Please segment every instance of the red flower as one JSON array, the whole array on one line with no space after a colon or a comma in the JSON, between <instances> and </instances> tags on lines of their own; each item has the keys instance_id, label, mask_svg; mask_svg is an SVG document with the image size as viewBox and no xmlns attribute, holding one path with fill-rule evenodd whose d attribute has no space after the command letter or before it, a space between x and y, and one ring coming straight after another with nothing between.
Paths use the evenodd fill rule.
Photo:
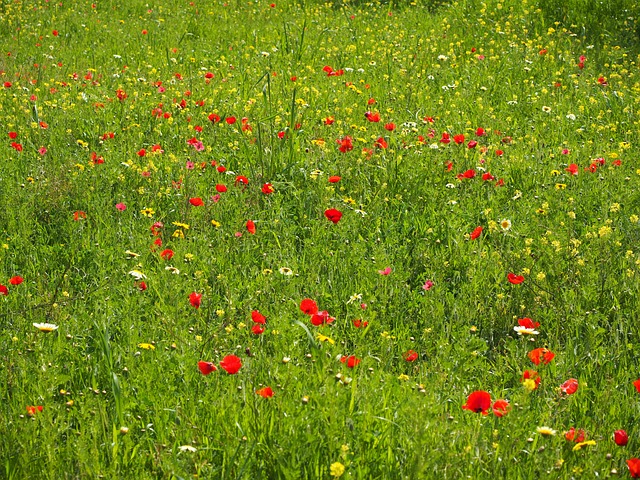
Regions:
<instances>
[{"instance_id":1,"label":"red flower","mask_svg":"<svg viewBox=\"0 0 640 480\"><path fill-rule=\"evenodd\" d=\"M206 79L210 79L214 78L214 74L211 72L206 72L208 73L204 73L206 74L204 75Z\"/></svg>"},{"instance_id":2,"label":"red flower","mask_svg":"<svg viewBox=\"0 0 640 480\"><path fill-rule=\"evenodd\" d=\"M495 179L495 177L489 172L487 172L483 174L481 178L482 178L483 181L490 181Z\"/></svg>"},{"instance_id":3,"label":"red flower","mask_svg":"<svg viewBox=\"0 0 640 480\"><path fill-rule=\"evenodd\" d=\"M74 214L74 221L78 221L81 219L86 219L87 216L85 212L83 211L75 211Z\"/></svg>"},{"instance_id":4,"label":"red flower","mask_svg":"<svg viewBox=\"0 0 640 480\"><path fill-rule=\"evenodd\" d=\"M262 190L261 188L262 193L266 195L274 193L274 188L271 183L265 183L264 185L263 183Z\"/></svg>"},{"instance_id":5,"label":"red flower","mask_svg":"<svg viewBox=\"0 0 640 480\"><path fill-rule=\"evenodd\" d=\"M632 478L640 478L640 459L637 458L633 458L626 461L628 466L629 472Z\"/></svg>"},{"instance_id":6,"label":"red flower","mask_svg":"<svg viewBox=\"0 0 640 480\"><path fill-rule=\"evenodd\" d=\"M388 131L394 131L396 127L397 126L393 123L388 123L384 125L384 128Z\"/></svg>"},{"instance_id":7,"label":"red flower","mask_svg":"<svg viewBox=\"0 0 640 480\"><path fill-rule=\"evenodd\" d=\"M518 322L519 326L530 329L534 329L540 326L540 322L533 322L531 318L525 317L526 318L518 319Z\"/></svg>"},{"instance_id":8,"label":"red flower","mask_svg":"<svg viewBox=\"0 0 640 480\"><path fill-rule=\"evenodd\" d=\"M385 141L383 137L380 137L375 141L374 146L381 149L385 149L388 148L388 143Z\"/></svg>"},{"instance_id":9,"label":"red flower","mask_svg":"<svg viewBox=\"0 0 640 480\"><path fill-rule=\"evenodd\" d=\"M258 324L254 324L251 329L252 333L256 335L260 335L265 332L265 328Z\"/></svg>"},{"instance_id":10,"label":"red flower","mask_svg":"<svg viewBox=\"0 0 640 480\"><path fill-rule=\"evenodd\" d=\"M329 183L338 183L341 179L341 177L339 176L330 176L328 179Z\"/></svg>"},{"instance_id":11,"label":"red flower","mask_svg":"<svg viewBox=\"0 0 640 480\"><path fill-rule=\"evenodd\" d=\"M264 398L269 398L273 397L274 393L271 387L264 387L255 391L256 394Z\"/></svg>"},{"instance_id":12,"label":"red flower","mask_svg":"<svg viewBox=\"0 0 640 480\"><path fill-rule=\"evenodd\" d=\"M137 284L137 285L140 291L144 291L148 289L146 282L142 281L138 283Z\"/></svg>"},{"instance_id":13,"label":"red flower","mask_svg":"<svg viewBox=\"0 0 640 480\"><path fill-rule=\"evenodd\" d=\"M197 309L199 308L201 304L202 294L196 293L197 292L192 292L189 296L189 300L192 306Z\"/></svg>"},{"instance_id":14,"label":"red flower","mask_svg":"<svg viewBox=\"0 0 640 480\"><path fill-rule=\"evenodd\" d=\"M43 407L41 406L27 406L26 408L28 417L29 416L34 416L37 412L41 412L43 411Z\"/></svg>"},{"instance_id":15,"label":"red flower","mask_svg":"<svg viewBox=\"0 0 640 480\"><path fill-rule=\"evenodd\" d=\"M221 120L220 116L215 113L213 113L208 116L209 121L213 122L211 123L216 123L220 121Z\"/></svg>"},{"instance_id":16,"label":"red flower","mask_svg":"<svg viewBox=\"0 0 640 480\"><path fill-rule=\"evenodd\" d=\"M467 147L470 149L472 149L476 147L478 143L477 141L473 140L472 140L468 142Z\"/></svg>"},{"instance_id":17,"label":"red flower","mask_svg":"<svg viewBox=\"0 0 640 480\"><path fill-rule=\"evenodd\" d=\"M586 433L583 429L579 429L577 430L573 427L571 427L564 435L566 440L574 442L579 443L584 441L586 437Z\"/></svg>"},{"instance_id":18,"label":"red flower","mask_svg":"<svg viewBox=\"0 0 640 480\"><path fill-rule=\"evenodd\" d=\"M140 157L144 157L146 155L146 151L143 147L143 149L140 149L137 153L138 156Z\"/></svg>"},{"instance_id":19,"label":"red flower","mask_svg":"<svg viewBox=\"0 0 640 480\"><path fill-rule=\"evenodd\" d=\"M247 231L252 235L256 233L256 229L255 224L252 220L248 220L246 224Z\"/></svg>"},{"instance_id":20,"label":"red flower","mask_svg":"<svg viewBox=\"0 0 640 480\"><path fill-rule=\"evenodd\" d=\"M574 394L578 389L578 382L575 378L571 378L566 381L560 386L562 392L568 395Z\"/></svg>"},{"instance_id":21,"label":"red flower","mask_svg":"<svg viewBox=\"0 0 640 480\"><path fill-rule=\"evenodd\" d=\"M353 355L347 356L349 357L342 356L340 359L341 362L346 364L348 368L353 368L358 365L361 361L362 360Z\"/></svg>"},{"instance_id":22,"label":"red flower","mask_svg":"<svg viewBox=\"0 0 640 480\"><path fill-rule=\"evenodd\" d=\"M440 143L447 144L449 144L451 140L450 139L450 134L446 132L443 132L440 141Z\"/></svg>"},{"instance_id":23,"label":"red flower","mask_svg":"<svg viewBox=\"0 0 640 480\"><path fill-rule=\"evenodd\" d=\"M573 163L572 162L565 170L571 174L572 175L577 176L578 174L578 168L577 164Z\"/></svg>"},{"instance_id":24,"label":"red flower","mask_svg":"<svg viewBox=\"0 0 640 480\"><path fill-rule=\"evenodd\" d=\"M17 132L13 131L9 131L8 134L9 138L13 140L17 138Z\"/></svg>"},{"instance_id":25,"label":"red flower","mask_svg":"<svg viewBox=\"0 0 640 480\"><path fill-rule=\"evenodd\" d=\"M0 294L7 296L8 294L8 288L4 285L0 284Z\"/></svg>"},{"instance_id":26,"label":"red flower","mask_svg":"<svg viewBox=\"0 0 640 480\"><path fill-rule=\"evenodd\" d=\"M326 209L325 214L326 218L335 224L337 224L340 220L342 216L342 212L336 209L331 208L333 209Z\"/></svg>"},{"instance_id":27,"label":"red flower","mask_svg":"<svg viewBox=\"0 0 640 480\"><path fill-rule=\"evenodd\" d=\"M23 277L19 276L14 276L9 279L9 283L14 286L20 285L24 281Z\"/></svg>"},{"instance_id":28,"label":"red flower","mask_svg":"<svg viewBox=\"0 0 640 480\"><path fill-rule=\"evenodd\" d=\"M530 379L534 381L535 385L534 390L538 388L541 382L541 379L537 371L527 370L526 369L523 373L522 381Z\"/></svg>"},{"instance_id":29,"label":"red flower","mask_svg":"<svg viewBox=\"0 0 640 480\"><path fill-rule=\"evenodd\" d=\"M501 157L502 157L504 153L503 151L498 149L498 150L495 151L496 156Z\"/></svg>"},{"instance_id":30,"label":"red flower","mask_svg":"<svg viewBox=\"0 0 640 480\"><path fill-rule=\"evenodd\" d=\"M475 131L476 136L484 136L486 133L486 131L481 127L480 127Z\"/></svg>"},{"instance_id":31,"label":"red flower","mask_svg":"<svg viewBox=\"0 0 640 480\"><path fill-rule=\"evenodd\" d=\"M237 120L236 119L234 116L229 117L225 118L225 122L230 125L231 125L235 124Z\"/></svg>"},{"instance_id":32,"label":"red flower","mask_svg":"<svg viewBox=\"0 0 640 480\"><path fill-rule=\"evenodd\" d=\"M483 227L482 226L478 226L471 232L470 237L471 240L474 240L480 237L482 233L483 229Z\"/></svg>"},{"instance_id":33,"label":"red flower","mask_svg":"<svg viewBox=\"0 0 640 480\"><path fill-rule=\"evenodd\" d=\"M308 315L313 315L317 313L318 311L318 307L315 301L311 299L307 298L301 301L300 306L300 310L304 313Z\"/></svg>"},{"instance_id":34,"label":"red flower","mask_svg":"<svg viewBox=\"0 0 640 480\"><path fill-rule=\"evenodd\" d=\"M319 326L325 324L329 324L336 320L329 315L328 311L320 311L313 314L310 320L313 326Z\"/></svg>"},{"instance_id":35,"label":"red flower","mask_svg":"<svg viewBox=\"0 0 640 480\"><path fill-rule=\"evenodd\" d=\"M545 365L551 362L555 356L555 354L549 350L545 348L536 348L528 353L529 358L535 365L539 365L542 361Z\"/></svg>"},{"instance_id":36,"label":"red flower","mask_svg":"<svg viewBox=\"0 0 640 480\"><path fill-rule=\"evenodd\" d=\"M266 324L266 317L256 310L255 310L251 312L252 321L255 323L260 324Z\"/></svg>"},{"instance_id":37,"label":"red flower","mask_svg":"<svg viewBox=\"0 0 640 480\"><path fill-rule=\"evenodd\" d=\"M203 198L197 197L193 198L189 198L191 199L189 201L192 206L196 206L196 207L205 205L202 199Z\"/></svg>"},{"instance_id":38,"label":"red flower","mask_svg":"<svg viewBox=\"0 0 640 480\"><path fill-rule=\"evenodd\" d=\"M476 176L476 172L474 169L470 169L460 174L456 177L462 180L463 179L471 179L475 177Z\"/></svg>"},{"instance_id":39,"label":"red flower","mask_svg":"<svg viewBox=\"0 0 640 480\"><path fill-rule=\"evenodd\" d=\"M226 192L227 191L227 187L226 186L221 184L217 184L215 188L217 192L222 193Z\"/></svg>"},{"instance_id":40,"label":"red flower","mask_svg":"<svg viewBox=\"0 0 640 480\"><path fill-rule=\"evenodd\" d=\"M235 185L237 186L238 184L247 185L248 185L249 181L247 177L242 175L238 175L237 177L236 175Z\"/></svg>"},{"instance_id":41,"label":"red flower","mask_svg":"<svg viewBox=\"0 0 640 480\"><path fill-rule=\"evenodd\" d=\"M354 319L352 323L357 328L365 328L368 326L368 322L360 319Z\"/></svg>"},{"instance_id":42,"label":"red flower","mask_svg":"<svg viewBox=\"0 0 640 480\"><path fill-rule=\"evenodd\" d=\"M462 406L462 408L476 413L482 413L482 415L487 415L488 411L491 406L491 398L489 393L485 391L474 391L468 396L466 404Z\"/></svg>"},{"instance_id":43,"label":"red flower","mask_svg":"<svg viewBox=\"0 0 640 480\"><path fill-rule=\"evenodd\" d=\"M337 143L340 145L339 150L340 152L345 153L350 151L354 149L353 148L352 138L348 136L346 136L342 138L337 140Z\"/></svg>"},{"instance_id":44,"label":"red flower","mask_svg":"<svg viewBox=\"0 0 640 480\"><path fill-rule=\"evenodd\" d=\"M377 112L373 113L369 112L367 112L363 115L371 122L372 122L376 123L380 121L380 114Z\"/></svg>"},{"instance_id":45,"label":"red flower","mask_svg":"<svg viewBox=\"0 0 640 480\"><path fill-rule=\"evenodd\" d=\"M403 354L403 357L405 361L409 362L413 362L418 359L418 353L413 350L409 350Z\"/></svg>"},{"instance_id":46,"label":"red flower","mask_svg":"<svg viewBox=\"0 0 640 480\"><path fill-rule=\"evenodd\" d=\"M510 409L510 405L508 401L503 399L500 399L495 401L492 407L493 414L498 417L502 417L508 413Z\"/></svg>"},{"instance_id":47,"label":"red flower","mask_svg":"<svg viewBox=\"0 0 640 480\"><path fill-rule=\"evenodd\" d=\"M626 446L628 442L628 435L625 430L616 430L614 433L614 439L615 443L619 446Z\"/></svg>"},{"instance_id":48,"label":"red flower","mask_svg":"<svg viewBox=\"0 0 640 480\"><path fill-rule=\"evenodd\" d=\"M199 361L198 363L198 367L200 371L203 375L207 375L217 370L216 366L211 362Z\"/></svg>"},{"instance_id":49,"label":"red flower","mask_svg":"<svg viewBox=\"0 0 640 480\"><path fill-rule=\"evenodd\" d=\"M226 355L220 363L220 366L229 374L235 374L239 371L242 366L241 359L234 355Z\"/></svg>"},{"instance_id":50,"label":"red flower","mask_svg":"<svg viewBox=\"0 0 640 480\"><path fill-rule=\"evenodd\" d=\"M165 249L160 253L160 257L163 259L168 261L169 260L174 256L174 252L170 249Z\"/></svg>"},{"instance_id":51,"label":"red flower","mask_svg":"<svg viewBox=\"0 0 640 480\"><path fill-rule=\"evenodd\" d=\"M514 285L521 284L524 280L524 276L518 275L512 274L514 273L509 273L507 277L508 281L512 284L516 284Z\"/></svg>"},{"instance_id":52,"label":"red flower","mask_svg":"<svg viewBox=\"0 0 640 480\"><path fill-rule=\"evenodd\" d=\"M465 138L464 134L458 134L454 136L454 141L456 144L460 144L464 143Z\"/></svg>"},{"instance_id":53,"label":"red flower","mask_svg":"<svg viewBox=\"0 0 640 480\"><path fill-rule=\"evenodd\" d=\"M640 379L639 379L635 381L634 380L633 384L637 391L640 393Z\"/></svg>"}]
</instances>

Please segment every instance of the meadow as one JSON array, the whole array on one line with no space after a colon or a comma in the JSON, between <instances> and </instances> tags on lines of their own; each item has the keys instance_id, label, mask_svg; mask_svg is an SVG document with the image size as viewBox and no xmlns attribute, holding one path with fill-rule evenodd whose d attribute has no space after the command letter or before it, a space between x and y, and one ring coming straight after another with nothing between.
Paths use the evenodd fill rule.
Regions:
<instances>
[{"instance_id":1,"label":"meadow","mask_svg":"<svg viewBox=\"0 0 640 480\"><path fill-rule=\"evenodd\" d=\"M450 2L226 1L4 0L0 6L0 476L7 479L145 478L280 478L429 479L640 478L640 298L640 212L638 7L629 2L459 0Z\"/></svg>"}]
</instances>

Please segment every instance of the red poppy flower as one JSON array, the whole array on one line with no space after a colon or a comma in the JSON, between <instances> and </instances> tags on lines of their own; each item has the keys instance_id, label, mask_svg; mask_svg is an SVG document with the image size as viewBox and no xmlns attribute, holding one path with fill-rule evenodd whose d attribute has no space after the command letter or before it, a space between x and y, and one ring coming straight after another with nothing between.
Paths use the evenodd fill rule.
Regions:
<instances>
[{"instance_id":1,"label":"red poppy flower","mask_svg":"<svg viewBox=\"0 0 640 480\"><path fill-rule=\"evenodd\" d=\"M384 149L388 148L388 144L383 137L380 137L375 141L374 146L377 148Z\"/></svg>"},{"instance_id":2,"label":"red poppy flower","mask_svg":"<svg viewBox=\"0 0 640 480\"><path fill-rule=\"evenodd\" d=\"M200 371L203 375L207 375L217 370L216 366L211 362L199 361L198 363L198 367Z\"/></svg>"},{"instance_id":3,"label":"red poppy flower","mask_svg":"<svg viewBox=\"0 0 640 480\"><path fill-rule=\"evenodd\" d=\"M476 147L478 143L478 142L474 140L470 140L467 145L468 149L472 149Z\"/></svg>"},{"instance_id":4,"label":"red poppy flower","mask_svg":"<svg viewBox=\"0 0 640 480\"><path fill-rule=\"evenodd\" d=\"M237 177L236 175L235 185L237 186L238 184L247 185L248 185L249 181L247 177L242 175L238 175Z\"/></svg>"},{"instance_id":5,"label":"red poppy flower","mask_svg":"<svg viewBox=\"0 0 640 480\"><path fill-rule=\"evenodd\" d=\"M562 392L568 395L574 394L578 389L578 382L575 378L571 378L566 381L560 386Z\"/></svg>"},{"instance_id":6,"label":"red poppy flower","mask_svg":"<svg viewBox=\"0 0 640 480\"><path fill-rule=\"evenodd\" d=\"M246 224L247 231L252 235L256 233L256 229L255 224L252 220L248 220Z\"/></svg>"},{"instance_id":7,"label":"red poppy flower","mask_svg":"<svg viewBox=\"0 0 640 480\"><path fill-rule=\"evenodd\" d=\"M7 296L9 292L8 293L8 288L4 285L0 284L0 294Z\"/></svg>"},{"instance_id":8,"label":"red poppy flower","mask_svg":"<svg viewBox=\"0 0 640 480\"><path fill-rule=\"evenodd\" d=\"M264 333L265 329L264 327L259 324L254 324L251 329L252 333L256 335L260 335Z\"/></svg>"},{"instance_id":9,"label":"red poppy flower","mask_svg":"<svg viewBox=\"0 0 640 480\"><path fill-rule=\"evenodd\" d=\"M482 226L478 226L471 232L470 237L471 240L474 240L480 237L482 233L483 229L483 227Z\"/></svg>"},{"instance_id":10,"label":"red poppy flower","mask_svg":"<svg viewBox=\"0 0 640 480\"><path fill-rule=\"evenodd\" d=\"M137 153L137 154L139 157L143 157L146 156L146 151L143 147L143 149L140 149Z\"/></svg>"},{"instance_id":11,"label":"red poppy flower","mask_svg":"<svg viewBox=\"0 0 640 480\"><path fill-rule=\"evenodd\" d=\"M262 190L261 188L262 193L266 195L274 193L274 187L269 183L265 183L264 185L263 183Z\"/></svg>"},{"instance_id":12,"label":"red poppy flower","mask_svg":"<svg viewBox=\"0 0 640 480\"><path fill-rule=\"evenodd\" d=\"M629 472L632 478L640 478L640 459L636 458L633 458L626 461L628 466Z\"/></svg>"},{"instance_id":13,"label":"red poppy flower","mask_svg":"<svg viewBox=\"0 0 640 480\"><path fill-rule=\"evenodd\" d=\"M337 224L340 220L342 216L342 212L336 209L330 208L332 209L327 209L324 214L325 214L326 218L332 222L332 223Z\"/></svg>"},{"instance_id":14,"label":"red poppy flower","mask_svg":"<svg viewBox=\"0 0 640 480\"><path fill-rule=\"evenodd\" d=\"M234 355L226 355L220 363L220 366L229 374L235 374L239 371L242 366L241 359Z\"/></svg>"},{"instance_id":15,"label":"red poppy flower","mask_svg":"<svg viewBox=\"0 0 640 480\"><path fill-rule=\"evenodd\" d=\"M476 136L483 136L487 133L486 132L482 127L478 127L480 128L477 128L476 133L475 131Z\"/></svg>"},{"instance_id":16,"label":"red poppy flower","mask_svg":"<svg viewBox=\"0 0 640 480\"><path fill-rule=\"evenodd\" d=\"M540 322L533 322L531 318L525 317L526 318L519 319L517 320L519 325L520 326L525 328L534 329L540 326Z\"/></svg>"},{"instance_id":17,"label":"red poppy flower","mask_svg":"<svg viewBox=\"0 0 640 480\"><path fill-rule=\"evenodd\" d=\"M22 144L14 142L12 142L11 145L11 147L15 149L15 150L19 152L23 151L23 147Z\"/></svg>"},{"instance_id":18,"label":"red poppy flower","mask_svg":"<svg viewBox=\"0 0 640 480\"><path fill-rule=\"evenodd\" d=\"M522 379L521 381L529 380L529 379L534 381L535 385L534 390L538 388L541 382L541 379L537 371L527 370L526 369L523 373Z\"/></svg>"},{"instance_id":19,"label":"red poppy flower","mask_svg":"<svg viewBox=\"0 0 640 480\"><path fill-rule=\"evenodd\" d=\"M201 304L202 294L196 293L197 292L192 292L189 296L189 300L192 306L197 309L199 308Z\"/></svg>"},{"instance_id":20,"label":"red poppy flower","mask_svg":"<svg viewBox=\"0 0 640 480\"><path fill-rule=\"evenodd\" d=\"M318 311L318 307L315 301L311 299L307 298L301 301L300 306L300 310L304 313L308 315L313 315L317 313Z\"/></svg>"},{"instance_id":21,"label":"red poppy flower","mask_svg":"<svg viewBox=\"0 0 640 480\"><path fill-rule=\"evenodd\" d=\"M226 192L227 191L227 187L226 186L221 184L217 184L215 188L217 192L222 193Z\"/></svg>"},{"instance_id":22,"label":"red poppy flower","mask_svg":"<svg viewBox=\"0 0 640 480\"><path fill-rule=\"evenodd\" d=\"M504 152L504 151L499 149L495 151L496 156L501 157L503 156Z\"/></svg>"},{"instance_id":23,"label":"red poppy flower","mask_svg":"<svg viewBox=\"0 0 640 480\"><path fill-rule=\"evenodd\" d=\"M329 324L335 321L335 318L329 315L328 311L320 311L313 314L310 320L313 326L319 326L325 324Z\"/></svg>"},{"instance_id":24,"label":"red poppy flower","mask_svg":"<svg viewBox=\"0 0 640 480\"><path fill-rule=\"evenodd\" d=\"M388 131L394 131L396 127L397 126L393 123L388 123L384 125L384 128Z\"/></svg>"},{"instance_id":25,"label":"red poppy flower","mask_svg":"<svg viewBox=\"0 0 640 480\"><path fill-rule=\"evenodd\" d=\"M510 409L510 405L508 401L503 399L500 399L495 401L492 407L493 414L498 417L502 417L508 413Z\"/></svg>"},{"instance_id":26,"label":"red poppy flower","mask_svg":"<svg viewBox=\"0 0 640 480\"><path fill-rule=\"evenodd\" d=\"M449 144L451 140L450 139L450 134L446 132L443 132L440 141L440 143L447 144Z\"/></svg>"},{"instance_id":27,"label":"red poppy flower","mask_svg":"<svg viewBox=\"0 0 640 480\"><path fill-rule=\"evenodd\" d=\"M273 397L274 393L271 387L264 387L255 391L256 394L264 398L269 398Z\"/></svg>"},{"instance_id":28,"label":"red poppy flower","mask_svg":"<svg viewBox=\"0 0 640 480\"><path fill-rule=\"evenodd\" d=\"M256 310L255 310L251 312L252 321L255 323L260 324L266 324L266 317Z\"/></svg>"},{"instance_id":29,"label":"red poppy flower","mask_svg":"<svg viewBox=\"0 0 640 480\"><path fill-rule=\"evenodd\" d=\"M491 181L495 179L495 177L489 172L487 172L483 174L481 178L482 178L483 181Z\"/></svg>"},{"instance_id":30,"label":"red poppy flower","mask_svg":"<svg viewBox=\"0 0 640 480\"><path fill-rule=\"evenodd\" d=\"M619 446L626 446L628 442L628 435L625 430L616 430L614 433L614 439L615 443Z\"/></svg>"},{"instance_id":31,"label":"red poppy flower","mask_svg":"<svg viewBox=\"0 0 640 480\"><path fill-rule=\"evenodd\" d=\"M368 321L364 321L360 319L354 319L352 323L357 328L366 328L368 325Z\"/></svg>"},{"instance_id":32,"label":"red poppy flower","mask_svg":"<svg viewBox=\"0 0 640 480\"><path fill-rule=\"evenodd\" d=\"M75 211L74 214L74 221L78 221L81 219L85 219L87 218L87 214L83 211Z\"/></svg>"},{"instance_id":33,"label":"red poppy flower","mask_svg":"<svg viewBox=\"0 0 640 480\"><path fill-rule=\"evenodd\" d=\"M229 117L225 118L225 122L230 125L231 125L235 124L237 120L236 119L234 116Z\"/></svg>"},{"instance_id":34,"label":"red poppy flower","mask_svg":"<svg viewBox=\"0 0 640 480\"><path fill-rule=\"evenodd\" d=\"M17 138L17 132L13 131L9 131L8 134L9 138L13 140Z\"/></svg>"},{"instance_id":35,"label":"red poppy flower","mask_svg":"<svg viewBox=\"0 0 640 480\"><path fill-rule=\"evenodd\" d=\"M637 391L640 393L640 379L639 379L635 381L634 380L633 384Z\"/></svg>"},{"instance_id":36,"label":"red poppy flower","mask_svg":"<svg viewBox=\"0 0 640 480\"><path fill-rule=\"evenodd\" d=\"M351 356L342 356L340 359L341 362L346 364L348 368L353 368L358 365L361 361L362 360L353 355L349 355Z\"/></svg>"},{"instance_id":37,"label":"red poppy flower","mask_svg":"<svg viewBox=\"0 0 640 480\"><path fill-rule=\"evenodd\" d=\"M380 121L380 114L377 112L373 113L369 112L367 112L364 114L366 119L372 122L376 123Z\"/></svg>"},{"instance_id":38,"label":"red poppy flower","mask_svg":"<svg viewBox=\"0 0 640 480\"><path fill-rule=\"evenodd\" d=\"M340 152L345 153L350 151L354 149L353 148L352 138L348 136L346 136L342 138L337 140L337 143L340 145L339 150Z\"/></svg>"},{"instance_id":39,"label":"red poppy flower","mask_svg":"<svg viewBox=\"0 0 640 480\"><path fill-rule=\"evenodd\" d=\"M458 134L454 136L454 141L456 144L460 144L464 143L465 138L464 134Z\"/></svg>"},{"instance_id":40,"label":"red poppy flower","mask_svg":"<svg viewBox=\"0 0 640 480\"><path fill-rule=\"evenodd\" d=\"M196 207L205 205L202 199L203 198L197 197L193 198L189 198L191 199L189 201L192 206L196 206Z\"/></svg>"},{"instance_id":41,"label":"red poppy flower","mask_svg":"<svg viewBox=\"0 0 640 480\"><path fill-rule=\"evenodd\" d=\"M471 179L475 177L476 176L476 172L474 169L470 169L457 176L460 179Z\"/></svg>"},{"instance_id":42,"label":"red poppy flower","mask_svg":"<svg viewBox=\"0 0 640 480\"><path fill-rule=\"evenodd\" d=\"M462 406L462 408L476 413L482 413L482 415L487 415L488 411L491 406L491 398L489 393L485 391L474 391L468 396L466 404Z\"/></svg>"},{"instance_id":43,"label":"red poppy flower","mask_svg":"<svg viewBox=\"0 0 640 480\"><path fill-rule=\"evenodd\" d=\"M27 406L26 408L28 417L29 416L34 416L37 412L41 412L43 411L43 407L41 406Z\"/></svg>"},{"instance_id":44,"label":"red poppy flower","mask_svg":"<svg viewBox=\"0 0 640 480\"><path fill-rule=\"evenodd\" d=\"M14 276L9 279L9 283L14 286L20 285L24 281L23 277L19 276Z\"/></svg>"},{"instance_id":45,"label":"red poppy flower","mask_svg":"<svg viewBox=\"0 0 640 480\"><path fill-rule=\"evenodd\" d=\"M341 177L339 176L330 176L328 179L329 183L338 183L341 179Z\"/></svg>"},{"instance_id":46,"label":"red poppy flower","mask_svg":"<svg viewBox=\"0 0 640 480\"><path fill-rule=\"evenodd\" d=\"M582 429L580 429L576 430L575 427L571 427L564 435L566 440L569 441L579 443L584 441L586 437L586 432Z\"/></svg>"},{"instance_id":47,"label":"red poppy flower","mask_svg":"<svg viewBox=\"0 0 640 480\"><path fill-rule=\"evenodd\" d=\"M174 254L173 250L169 249L165 249L160 253L160 257L165 260L171 260L171 259L174 255Z\"/></svg>"},{"instance_id":48,"label":"red poppy flower","mask_svg":"<svg viewBox=\"0 0 640 480\"><path fill-rule=\"evenodd\" d=\"M146 282L142 281L138 283L137 282L137 287L138 287L140 291L146 291L148 287L147 286Z\"/></svg>"},{"instance_id":49,"label":"red poppy flower","mask_svg":"<svg viewBox=\"0 0 640 480\"><path fill-rule=\"evenodd\" d=\"M542 361L545 365L551 362L555 356L555 354L549 350L545 348L536 348L528 353L529 358L535 365L539 365Z\"/></svg>"},{"instance_id":50,"label":"red poppy flower","mask_svg":"<svg viewBox=\"0 0 640 480\"><path fill-rule=\"evenodd\" d=\"M211 72L206 72L208 73L204 73L206 74L204 75L206 79L210 79L214 78L214 74Z\"/></svg>"},{"instance_id":51,"label":"red poppy flower","mask_svg":"<svg viewBox=\"0 0 640 480\"><path fill-rule=\"evenodd\" d=\"M507 277L508 281L512 284L516 284L514 285L521 284L524 280L524 276L518 275L512 274L514 273L509 273Z\"/></svg>"},{"instance_id":52,"label":"red poppy flower","mask_svg":"<svg viewBox=\"0 0 640 480\"><path fill-rule=\"evenodd\" d=\"M409 350L403 354L403 357L405 361L409 362L413 362L418 359L418 353L413 350Z\"/></svg>"},{"instance_id":53,"label":"red poppy flower","mask_svg":"<svg viewBox=\"0 0 640 480\"><path fill-rule=\"evenodd\" d=\"M573 163L572 162L565 170L568 172L572 175L577 176L578 174L578 168L577 164Z\"/></svg>"},{"instance_id":54,"label":"red poppy flower","mask_svg":"<svg viewBox=\"0 0 640 480\"><path fill-rule=\"evenodd\" d=\"M214 113L213 113L208 116L209 121L213 122L211 123L216 123L220 121L221 120L220 116Z\"/></svg>"}]
</instances>

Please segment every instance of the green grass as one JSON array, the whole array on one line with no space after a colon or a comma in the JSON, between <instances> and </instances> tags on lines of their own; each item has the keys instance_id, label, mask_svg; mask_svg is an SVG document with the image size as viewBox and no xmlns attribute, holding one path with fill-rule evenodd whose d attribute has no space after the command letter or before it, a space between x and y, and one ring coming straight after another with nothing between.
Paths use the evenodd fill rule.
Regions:
<instances>
[{"instance_id":1,"label":"green grass","mask_svg":"<svg viewBox=\"0 0 640 480\"><path fill-rule=\"evenodd\" d=\"M340 474L344 478L589 478L628 475L626 460L640 456L638 366L640 166L638 162L638 58L631 40L637 23L633 8L598 24L577 0L558 12L547 2L452 3L278 2L97 2L1 3L0 94L0 282L9 293L0 297L0 478L329 478ZM507 416L483 416L461 408L476 389L511 403ZM319 328L298 307L304 298L313 299L336 320ZM574 426L597 443L575 451L563 434ZM539 346L556 353L551 364L535 366L526 355ZM537 336L519 337L513 328L525 316L540 324ZM226 374L219 362L232 353L244 363L237 375ZM540 372L540 388L529 392L521 380L526 369ZM268 318L263 335L251 333L254 309ZM559 387L571 377L579 380L578 392L566 396ZM629 432L629 445L619 448L612 439L617 428ZM204 377L197 361L215 362L219 370ZM330 207L344 214L335 225L324 216ZM354 149L341 153L337 141L351 136ZM340 361L341 354L362 360L353 369ZM40 332L33 323L57 324L55 332ZM192 291L203 294L199 309L188 302ZM265 385L274 390L272 399L254 393ZM550 426L558 434L545 438L535 429ZM508 273L525 276L520 285L508 283ZM380 113L381 122L369 122L364 113ZM130 271L144 273L145 291ZM413 363L403 358L410 349L419 355ZM469 238L478 225L484 228L479 239ZM255 221L256 234L247 232L247 220ZM325 66L344 74L327 76Z\"/></svg>"}]
</instances>

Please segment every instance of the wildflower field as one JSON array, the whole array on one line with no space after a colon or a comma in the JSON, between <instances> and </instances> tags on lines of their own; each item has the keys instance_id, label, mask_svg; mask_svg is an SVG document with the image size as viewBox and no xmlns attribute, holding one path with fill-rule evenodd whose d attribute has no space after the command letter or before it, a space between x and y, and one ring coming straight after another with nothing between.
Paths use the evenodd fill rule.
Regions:
<instances>
[{"instance_id":1,"label":"wildflower field","mask_svg":"<svg viewBox=\"0 0 640 480\"><path fill-rule=\"evenodd\" d=\"M6 0L0 3L0 473L2 479L117 478L278 478L429 479L640 478L640 165L638 145L640 96L640 8L630 1L479 0L395 2L284 0L131 1Z\"/></svg>"}]
</instances>

